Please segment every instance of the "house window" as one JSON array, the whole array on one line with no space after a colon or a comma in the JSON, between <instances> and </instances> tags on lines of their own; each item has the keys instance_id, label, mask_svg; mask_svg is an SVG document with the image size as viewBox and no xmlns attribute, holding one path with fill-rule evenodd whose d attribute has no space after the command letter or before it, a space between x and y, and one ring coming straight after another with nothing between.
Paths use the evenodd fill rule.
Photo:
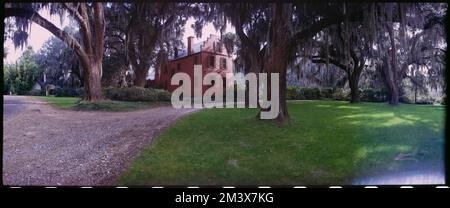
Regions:
<instances>
[{"instance_id":1,"label":"house window","mask_svg":"<svg viewBox=\"0 0 450 208\"><path fill-rule=\"evenodd\" d=\"M226 65L226 59L225 58L221 58L220 61L221 70L222 69L226 69L227 68Z\"/></svg>"},{"instance_id":2,"label":"house window","mask_svg":"<svg viewBox=\"0 0 450 208\"><path fill-rule=\"evenodd\" d=\"M211 67L215 67L215 56L210 56L209 59L209 66Z\"/></svg>"}]
</instances>

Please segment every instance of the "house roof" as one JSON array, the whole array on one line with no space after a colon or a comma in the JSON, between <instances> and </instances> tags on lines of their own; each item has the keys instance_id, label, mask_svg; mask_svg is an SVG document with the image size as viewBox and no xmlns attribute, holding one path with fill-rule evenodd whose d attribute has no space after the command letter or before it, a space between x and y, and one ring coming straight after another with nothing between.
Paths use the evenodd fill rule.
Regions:
<instances>
[{"instance_id":1,"label":"house roof","mask_svg":"<svg viewBox=\"0 0 450 208\"><path fill-rule=\"evenodd\" d=\"M220 40L220 37L216 35L212 34L206 39L207 40L198 43L194 43L192 46L192 53L190 54L194 54L202 51L202 47L206 44L204 43L211 40ZM177 59L179 59L188 56L187 49L183 49L178 51L178 57L176 58L172 57L174 56L169 56L168 59L170 61Z\"/></svg>"},{"instance_id":2,"label":"house roof","mask_svg":"<svg viewBox=\"0 0 450 208\"><path fill-rule=\"evenodd\" d=\"M172 60L182 58L186 56L188 56L187 51L187 49L183 49L178 52L178 57L176 58L172 57L174 56L169 56L169 58L167 59ZM192 47L192 54L197 53L201 51L202 45L204 41L202 42L193 44Z\"/></svg>"}]
</instances>

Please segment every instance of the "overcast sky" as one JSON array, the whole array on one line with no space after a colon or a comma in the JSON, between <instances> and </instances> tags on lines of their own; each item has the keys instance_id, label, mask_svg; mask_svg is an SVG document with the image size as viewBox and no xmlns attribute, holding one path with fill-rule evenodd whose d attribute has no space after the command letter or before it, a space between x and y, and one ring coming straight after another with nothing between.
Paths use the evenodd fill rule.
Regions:
<instances>
[{"instance_id":1,"label":"overcast sky","mask_svg":"<svg viewBox=\"0 0 450 208\"><path fill-rule=\"evenodd\" d=\"M45 29L34 23L32 23L28 40L28 45L32 47L34 51L38 51L42 46L45 41L49 39L53 35ZM23 50L19 48L15 49L11 40L9 39L4 42L4 48L7 48L8 52L6 59L6 63L12 63L16 61L22 54ZM47 10L41 10L39 13L58 27L63 28L69 24L69 18L65 18L61 25L60 22L59 16L55 15L54 16L50 16ZM201 41L203 41L212 34L220 35L220 31L216 31L211 23L208 23L203 29L201 38L195 38L194 43ZM185 46L187 45L187 37L191 36L195 37L195 33L191 26L195 22L191 17L187 22L185 26L185 30L184 34L183 39ZM235 32L234 28L229 24L227 26L226 32ZM26 48L24 46L24 51Z\"/></svg>"}]
</instances>

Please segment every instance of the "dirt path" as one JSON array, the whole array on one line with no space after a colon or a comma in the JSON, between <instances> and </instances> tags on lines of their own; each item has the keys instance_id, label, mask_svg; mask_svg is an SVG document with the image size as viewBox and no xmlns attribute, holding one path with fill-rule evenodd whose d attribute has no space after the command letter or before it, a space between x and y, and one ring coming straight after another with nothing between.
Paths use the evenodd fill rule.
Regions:
<instances>
[{"instance_id":1,"label":"dirt path","mask_svg":"<svg viewBox=\"0 0 450 208\"><path fill-rule=\"evenodd\" d=\"M195 111L195 109L175 109L170 106L157 107L152 109L129 112L87 112L56 109L49 105L39 105L29 106L19 114L4 121L3 146L3 184L15 186L35 185L46 186L55 186L59 185L78 186L115 185L115 180L126 168L128 164L140 151L151 143L152 139L176 120L182 116Z\"/></svg>"}]
</instances>

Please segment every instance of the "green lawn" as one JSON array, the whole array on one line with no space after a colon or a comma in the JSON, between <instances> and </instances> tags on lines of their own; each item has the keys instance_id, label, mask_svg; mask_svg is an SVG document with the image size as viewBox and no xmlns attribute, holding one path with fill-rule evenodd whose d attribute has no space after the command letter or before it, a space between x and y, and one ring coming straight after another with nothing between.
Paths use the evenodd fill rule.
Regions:
<instances>
[{"instance_id":1,"label":"green lawn","mask_svg":"<svg viewBox=\"0 0 450 208\"><path fill-rule=\"evenodd\" d=\"M70 108L76 105L76 104L80 99L81 98L73 97L63 97L45 96L34 96L37 98L48 102L57 107L62 108Z\"/></svg>"},{"instance_id":2,"label":"green lawn","mask_svg":"<svg viewBox=\"0 0 450 208\"><path fill-rule=\"evenodd\" d=\"M330 101L291 101L289 105L289 112L293 123L285 128L270 122L255 120L257 109L206 109L183 118L157 138L150 147L143 151L118 180L119 185L244 185L343 184L349 184L355 178L387 172L393 172L425 165L430 166L440 166L443 162L444 129L445 107L441 106L410 105L402 104L398 107L391 107L384 103L372 103L350 104L346 102ZM418 160L394 160L401 153L413 153Z\"/></svg>"},{"instance_id":3,"label":"green lawn","mask_svg":"<svg viewBox=\"0 0 450 208\"><path fill-rule=\"evenodd\" d=\"M65 109L81 110L86 111L96 110L105 111L127 111L143 109L149 108L161 105L167 105L167 102L136 102L116 101L108 100L100 102L95 103L81 102L80 98L70 97L65 97L43 96L36 96L37 98L48 102L57 107Z\"/></svg>"}]
</instances>

